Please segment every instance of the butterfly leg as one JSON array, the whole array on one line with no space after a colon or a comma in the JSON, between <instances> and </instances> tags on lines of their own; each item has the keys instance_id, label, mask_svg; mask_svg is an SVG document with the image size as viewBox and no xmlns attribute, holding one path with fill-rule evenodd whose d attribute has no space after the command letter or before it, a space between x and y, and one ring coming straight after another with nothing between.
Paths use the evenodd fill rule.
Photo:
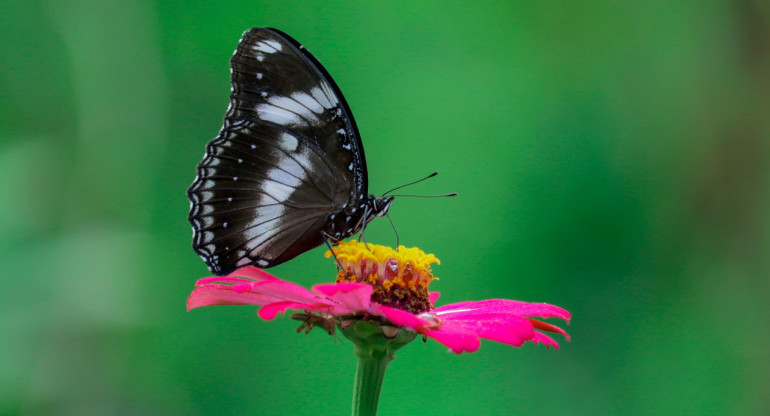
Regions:
<instances>
[{"instance_id":1,"label":"butterfly leg","mask_svg":"<svg viewBox=\"0 0 770 416\"><path fill-rule=\"evenodd\" d=\"M330 235L324 231L321 232L324 242L327 246L332 254L338 266L339 270L343 271L347 278L348 276L346 271L337 257L335 253L331 242L334 242L335 246L339 240Z\"/></svg>"},{"instance_id":2,"label":"butterfly leg","mask_svg":"<svg viewBox=\"0 0 770 416\"><path fill-rule=\"evenodd\" d=\"M386 213L386 217L390 223L393 229L396 236L397 241L396 244L396 249L398 252L398 248L400 245L400 241L398 233L396 228L392 220L389 216L390 215Z\"/></svg>"},{"instance_id":3,"label":"butterfly leg","mask_svg":"<svg viewBox=\"0 0 770 416\"><path fill-rule=\"evenodd\" d=\"M362 241L362 239L366 246L368 249L368 242L366 241L365 234L365 230L367 225L370 220L369 218L371 210L369 206L365 206L364 211L364 213L361 219L361 231L359 235L358 242Z\"/></svg>"}]
</instances>

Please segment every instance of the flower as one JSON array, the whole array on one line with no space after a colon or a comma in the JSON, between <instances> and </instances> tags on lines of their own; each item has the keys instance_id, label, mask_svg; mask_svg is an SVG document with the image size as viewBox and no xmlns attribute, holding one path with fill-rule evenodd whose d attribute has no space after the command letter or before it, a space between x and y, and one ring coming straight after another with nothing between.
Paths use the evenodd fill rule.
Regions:
<instances>
[{"instance_id":1,"label":"flower","mask_svg":"<svg viewBox=\"0 0 770 416\"><path fill-rule=\"evenodd\" d=\"M311 291L293 283L282 280L260 269L248 266L239 269L227 276L205 278L198 281L187 302L187 310L204 306L249 304L262 306L257 313L262 319L270 320L289 309L305 311L303 318L315 317L308 330L317 322L332 322L344 328L357 320L380 321L383 332L404 329L432 338L448 347L453 353L474 352L480 347L480 337L518 347L528 341L558 348L558 343L546 333L559 333L569 340L568 334L560 328L533 318L561 318L569 323L570 313L559 307L542 303L532 303L502 299L461 302L434 308L439 292L428 292L428 286L434 278L429 265L440 262L436 257L417 248L408 249L402 246L397 250L384 246L342 241L333 251L340 268L336 283L314 285Z\"/></svg>"}]
</instances>

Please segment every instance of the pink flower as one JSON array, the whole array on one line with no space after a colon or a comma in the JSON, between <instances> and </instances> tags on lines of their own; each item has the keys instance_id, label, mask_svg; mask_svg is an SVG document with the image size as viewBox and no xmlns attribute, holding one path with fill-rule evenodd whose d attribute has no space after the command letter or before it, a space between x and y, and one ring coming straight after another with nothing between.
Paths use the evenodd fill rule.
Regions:
<instances>
[{"instance_id":1,"label":"pink flower","mask_svg":"<svg viewBox=\"0 0 770 416\"><path fill-rule=\"evenodd\" d=\"M392 295L384 294L371 283L384 275L393 275L395 279L417 281L419 277L428 282L433 279L429 272L429 263L438 261L432 255L426 265L426 256L419 250L405 257L400 247L401 258L394 260L387 251L366 251L384 256L371 263L372 259L362 259L348 254L361 254L360 247L351 247L354 243L347 243L337 255L349 273L356 275L350 266L352 262L365 273L359 276L365 282L353 281L342 272L344 282L315 285L311 291L293 283L279 279L260 269L248 266L237 270L228 276L200 279L187 302L187 310L203 306L251 304L261 306L257 314L263 319L270 320L288 309L300 310L320 315L324 319L332 318L342 325L352 319L380 320L384 326L391 324L436 340L457 353L476 351L480 345L480 337L518 347L527 341L559 348L558 343L546 332L562 334L569 341L569 335L560 328L533 318L561 318L568 322L570 318L569 312L553 305L501 299L463 302L432 308L439 296L439 292L427 292L430 305L427 311L413 311L401 306L407 303L402 299L414 297L414 293L407 293L401 300L389 302L372 300L391 299Z\"/></svg>"}]
</instances>

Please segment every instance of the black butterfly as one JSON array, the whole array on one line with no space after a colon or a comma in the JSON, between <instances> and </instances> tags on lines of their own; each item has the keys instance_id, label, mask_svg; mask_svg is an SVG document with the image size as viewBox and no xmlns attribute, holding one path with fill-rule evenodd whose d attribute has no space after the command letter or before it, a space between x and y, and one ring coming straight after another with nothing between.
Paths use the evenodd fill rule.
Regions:
<instances>
[{"instance_id":1,"label":"black butterfly","mask_svg":"<svg viewBox=\"0 0 770 416\"><path fill-rule=\"evenodd\" d=\"M329 240L333 242L352 236L374 218L386 214L394 197L376 197L367 193L368 179L362 142L350 109L338 87L326 70L301 44L281 31L268 28L254 28L244 33L231 60L231 96L221 132L207 145L205 156L197 168L197 176L187 192L191 203L189 220L193 228L193 248L214 274L225 275L243 266L250 265L266 268L278 265Z\"/></svg>"}]
</instances>

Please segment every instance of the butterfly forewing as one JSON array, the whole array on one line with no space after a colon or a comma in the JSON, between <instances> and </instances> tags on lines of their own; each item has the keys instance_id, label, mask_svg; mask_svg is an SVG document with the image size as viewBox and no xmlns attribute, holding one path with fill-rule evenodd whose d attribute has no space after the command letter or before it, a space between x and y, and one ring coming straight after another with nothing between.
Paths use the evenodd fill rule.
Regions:
<instances>
[{"instance_id":1,"label":"butterfly forewing","mask_svg":"<svg viewBox=\"0 0 770 416\"><path fill-rule=\"evenodd\" d=\"M256 28L246 32L242 38L231 60L232 80L232 95L224 126L255 116L268 123L274 123L285 127L316 143L350 184L357 195L367 195L366 166L360 137L351 112L338 87L320 63L303 47L289 36L277 30Z\"/></svg>"},{"instance_id":2,"label":"butterfly forewing","mask_svg":"<svg viewBox=\"0 0 770 416\"><path fill-rule=\"evenodd\" d=\"M207 145L206 153L198 168L198 175L188 191L191 207L189 218L193 228L193 247L214 273L222 275L249 264L265 267L275 266L323 243L324 226L330 213L345 206L359 202L367 193L366 169L362 146L352 115L337 86L319 63L293 39L276 30L255 28L245 33L231 59L232 77L232 94L222 129L216 138Z\"/></svg>"}]
</instances>

